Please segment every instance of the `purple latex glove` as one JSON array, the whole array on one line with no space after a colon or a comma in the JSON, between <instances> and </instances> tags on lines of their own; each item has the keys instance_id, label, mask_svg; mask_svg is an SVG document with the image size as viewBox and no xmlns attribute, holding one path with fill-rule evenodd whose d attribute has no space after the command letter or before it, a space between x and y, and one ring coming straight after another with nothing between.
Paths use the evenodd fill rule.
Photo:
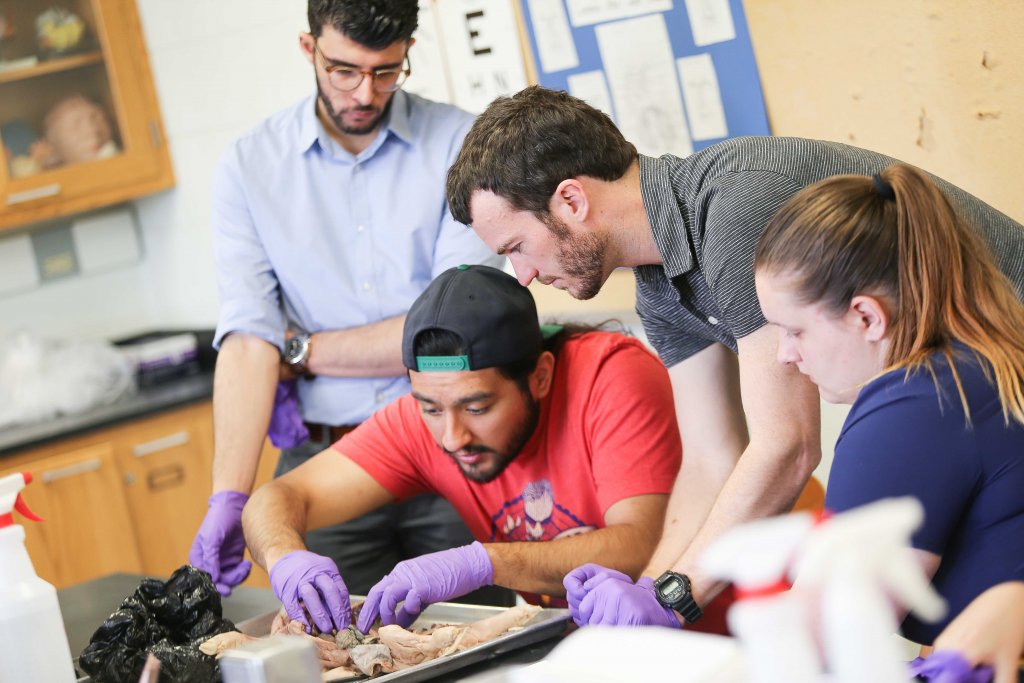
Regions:
<instances>
[{"instance_id":1,"label":"purple latex glove","mask_svg":"<svg viewBox=\"0 0 1024 683\"><path fill-rule=\"evenodd\" d=\"M578 607L590 590L606 580L615 580L622 581L632 584L632 579L624 573L592 563L588 563L575 569L565 576L563 580L563 585L566 589L568 606L570 611L570 615L578 626L586 626L591 614L581 614Z\"/></svg>"},{"instance_id":2,"label":"purple latex glove","mask_svg":"<svg viewBox=\"0 0 1024 683\"><path fill-rule=\"evenodd\" d=\"M397 624L403 627L409 626L427 605L463 595L493 582L493 566L485 548L478 541L468 545L433 553L402 561L370 590L360 613L357 628L366 634L379 614L383 625Z\"/></svg>"},{"instance_id":3,"label":"purple latex glove","mask_svg":"<svg viewBox=\"0 0 1024 683\"><path fill-rule=\"evenodd\" d=\"M251 562L243 559L245 547L241 518L243 508L249 496L239 491L225 490L213 494L209 499L207 513L195 538L189 554L190 564L210 574L219 593L225 596L230 595L232 587L242 583L250 573Z\"/></svg>"},{"instance_id":4,"label":"purple latex glove","mask_svg":"<svg viewBox=\"0 0 1024 683\"><path fill-rule=\"evenodd\" d=\"M625 574L589 563L569 573L564 580L570 600L570 610L576 623L581 626L607 625L620 626L661 626L671 628L682 628L674 611L663 606L656 600L651 577L643 577L635 583Z\"/></svg>"},{"instance_id":5,"label":"purple latex glove","mask_svg":"<svg viewBox=\"0 0 1024 683\"><path fill-rule=\"evenodd\" d=\"M271 583L274 593L282 603L289 617L309 626L310 618L321 632L330 633L346 628L351 624L351 613L348 589L338 571L336 564L330 559L302 549L287 554L274 564L269 573Z\"/></svg>"},{"instance_id":6,"label":"purple latex glove","mask_svg":"<svg viewBox=\"0 0 1024 683\"><path fill-rule=\"evenodd\" d=\"M277 387L272 412L268 428L268 436L272 444L276 447L282 449L294 448L308 440L310 435L303 421L298 402L297 389L295 380L280 381Z\"/></svg>"},{"instance_id":7,"label":"purple latex glove","mask_svg":"<svg viewBox=\"0 0 1024 683\"><path fill-rule=\"evenodd\" d=\"M972 667L966 659L958 652L952 650L936 651L927 658L918 658L909 663L909 674L934 683L989 683L993 677L993 668L989 666Z\"/></svg>"}]
</instances>

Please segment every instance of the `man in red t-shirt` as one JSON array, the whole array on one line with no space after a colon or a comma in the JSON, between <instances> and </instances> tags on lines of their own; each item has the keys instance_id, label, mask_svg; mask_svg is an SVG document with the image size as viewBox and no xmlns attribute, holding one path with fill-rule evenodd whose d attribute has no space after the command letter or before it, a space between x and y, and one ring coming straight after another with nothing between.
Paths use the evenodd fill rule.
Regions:
<instances>
[{"instance_id":1,"label":"man in red t-shirt","mask_svg":"<svg viewBox=\"0 0 1024 683\"><path fill-rule=\"evenodd\" d=\"M681 447L669 379L663 365L636 340L615 333L539 325L533 296L511 276L486 266L459 266L440 275L410 308L403 331L403 360L410 373L412 393L385 407L344 438L303 465L259 489L246 506L243 518L246 539L255 559L269 570L272 586L291 618L313 623L324 632L350 625L349 593L332 560L306 551L301 535L308 529L346 521L384 504L433 491L452 502L478 540L474 544L402 561L370 591L357 626L365 632L378 614L383 622L408 625L425 606L492 584L531 594L564 598L563 575L581 564L593 561L637 577L660 537L667 500L680 465Z\"/></svg>"}]
</instances>

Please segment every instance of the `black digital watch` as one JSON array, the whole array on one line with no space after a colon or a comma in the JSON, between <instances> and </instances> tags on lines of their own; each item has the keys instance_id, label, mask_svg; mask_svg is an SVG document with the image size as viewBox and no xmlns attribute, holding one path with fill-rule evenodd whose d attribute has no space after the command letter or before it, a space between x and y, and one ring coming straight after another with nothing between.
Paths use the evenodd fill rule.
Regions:
<instances>
[{"instance_id":1,"label":"black digital watch","mask_svg":"<svg viewBox=\"0 0 1024 683\"><path fill-rule=\"evenodd\" d=\"M692 596L690 579L685 575L671 571L667 571L655 580L654 585L655 594L660 604L681 614L687 623L691 624L700 619L703 613L700 607Z\"/></svg>"}]
</instances>

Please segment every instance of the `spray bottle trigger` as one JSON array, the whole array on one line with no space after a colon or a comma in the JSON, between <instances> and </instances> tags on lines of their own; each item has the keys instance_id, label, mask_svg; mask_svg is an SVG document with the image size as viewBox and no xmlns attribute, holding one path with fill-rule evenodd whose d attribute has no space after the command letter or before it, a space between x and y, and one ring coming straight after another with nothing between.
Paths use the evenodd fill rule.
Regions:
<instances>
[{"instance_id":1,"label":"spray bottle trigger","mask_svg":"<svg viewBox=\"0 0 1024 683\"><path fill-rule=\"evenodd\" d=\"M37 515L30 509L20 494L18 494L15 502L14 509L23 516L28 519L37 522L41 522L45 519Z\"/></svg>"}]
</instances>

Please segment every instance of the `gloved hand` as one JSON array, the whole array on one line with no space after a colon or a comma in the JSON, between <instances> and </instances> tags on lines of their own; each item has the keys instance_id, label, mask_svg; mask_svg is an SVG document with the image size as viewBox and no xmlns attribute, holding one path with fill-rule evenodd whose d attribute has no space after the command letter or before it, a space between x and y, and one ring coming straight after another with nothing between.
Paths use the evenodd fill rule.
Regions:
<instances>
[{"instance_id":1,"label":"gloved hand","mask_svg":"<svg viewBox=\"0 0 1024 683\"><path fill-rule=\"evenodd\" d=\"M592 564L588 564L574 570L567 575L563 582L567 590L571 614L578 625L661 626L672 628L682 628L673 611L661 605L656 598L653 587L653 578L643 577L635 583L627 575Z\"/></svg>"},{"instance_id":2,"label":"gloved hand","mask_svg":"<svg viewBox=\"0 0 1024 683\"><path fill-rule=\"evenodd\" d=\"M279 381L276 389L274 403L268 428L268 436L272 444L276 447L282 449L294 448L308 440L310 435L308 430L303 422L298 402L296 380Z\"/></svg>"},{"instance_id":3,"label":"gloved hand","mask_svg":"<svg viewBox=\"0 0 1024 683\"><path fill-rule=\"evenodd\" d=\"M989 683L993 677L993 666L982 666L974 667L958 652L951 650L935 652L926 659L919 657L908 664L908 674L912 677L936 683Z\"/></svg>"},{"instance_id":4,"label":"gloved hand","mask_svg":"<svg viewBox=\"0 0 1024 683\"><path fill-rule=\"evenodd\" d=\"M588 592L604 581L611 579L632 583L632 579L624 573L592 563L588 563L573 570L564 577L563 584L567 592L567 600L571 616L577 625L584 626L588 623L590 614L581 615L579 611L579 605L586 596Z\"/></svg>"},{"instance_id":5,"label":"gloved hand","mask_svg":"<svg viewBox=\"0 0 1024 683\"><path fill-rule=\"evenodd\" d=\"M360 613L357 628L365 634L379 615L384 625L397 624L403 627L409 626L427 605L463 595L493 582L493 566L484 546L478 542L468 545L433 553L402 561L370 590Z\"/></svg>"},{"instance_id":6,"label":"gloved hand","mask_svg":"<svg viewBox=\"0 0 1024 683\"><path fill-rule=\"evenodd\" d=\"M245 580L251 569L251 561L244 560L245 542L241 522L242 510L249 496L239 491L225 490L213 494L209 499L207 513L195 538L189 554L190 564L210 574L219 593L225 596L230 595L232 588Z\"/></svg>"},{"instance_id":7,"label":"gloved hand","mask_svg":"<svg viewBox=\"0 0 1024 683\"><path fill-rule=\"evenodd\" d=\"M348 590L338 571L336 564L330 559L304 550L299 550L286 554L270 568L269 575L274 593L282 603L289 617L310 626L310 619L322 633L329 633L343 629L351 625L351 610Z\"/></svg>"}]
</instances>

